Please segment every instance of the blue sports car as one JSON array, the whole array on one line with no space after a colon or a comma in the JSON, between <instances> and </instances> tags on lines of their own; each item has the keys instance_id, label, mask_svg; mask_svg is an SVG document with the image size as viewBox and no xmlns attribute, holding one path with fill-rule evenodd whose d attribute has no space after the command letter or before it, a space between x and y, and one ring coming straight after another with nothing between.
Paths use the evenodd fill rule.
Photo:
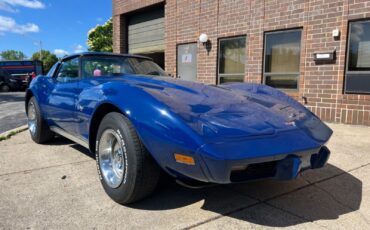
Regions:
<instances>
[{"instance_id":1,"label":"blue sports car","mask_svg":"<svg viewBox=\"0 0 370 230\"><path fill-rule=\"evenodd\" d=\"M325 146L333 131L316 116L302 105L282 92L265 85L242 83L218 85L208 85L171 78L156 64L150 59L140 56L105 53L83 53L66 57L54 65L46 76L40 76L33 80L26 94L26 109L31 137L37 144L51 140L56 133L84 146L96 155L98 173L102 184L107 194L118 203L125 204L139 200L150 194L156 186L163 171L175 178L184 185L191 185L202 183L223 183L242 182L265 178L274 178L282 180L292 180L303 170L323 167L329 158L330 152Z\"/></svg>"}]
</instances>

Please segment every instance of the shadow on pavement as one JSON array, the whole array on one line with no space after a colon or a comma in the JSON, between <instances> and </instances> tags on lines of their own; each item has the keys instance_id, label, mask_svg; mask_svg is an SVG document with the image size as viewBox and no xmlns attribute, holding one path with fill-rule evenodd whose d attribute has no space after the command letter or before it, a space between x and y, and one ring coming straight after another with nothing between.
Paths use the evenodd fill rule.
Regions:
<instances>
[{"instance_id":1,"label":"shadow on pavement","mask_svg":"<svg viewBox=\"0 0 370 230\"><path fill-rule=\"evenodd\" d=\"M301 178L293 181L285 182L266 180L234 185L222 185L201 189L187 189L174 183L168 183L157 190L154 195L138 203L129 206L132 208L146 210L157 211L181 208L203 200L202 209L206 210L237 219L265 226L278 227L285 227L318 220L336 219L341 215L352 212L359 209L362 198L362 182L358 179L351 175L330 164L321 170L314 173L328 174L326 176L320 175L322 179L315 183L311 184L306 183L301 185L303 179ZM255 203L247 202L250 198L257 199ZM257 194L268 198L259 198L255 196ZM236 202L232 197L240 196ZM294 188L286 191L286 187Z\"/></svg>"},{"instance_id":2,"label":"shadow on pavement","mask_svg":"<svg viewBox=\"0 0 370 230\"><path fill-rule=\"evenodd\" d=\"M76 144L72 141L68 139L58 135L55 135L54 139L52 139L52 140L45 143L45 145L55 146L66 145L72 145Z\"/></svg>"},{"instance_id":3,"label":"shadow on pavement","mask_svg":"<svg viewBox=\"0 0 370 230\"><path fill-rule=\"evenodd\" d=\"M201 209L210 211L219 214L219 217L225 216L252 223L264 226L279 227L286 227L313 221L338 219L339 216L353 212L359 209L362 199L362 182L352 175L328 163L324 168L316 170L308 170L295 180L289 181L261 180L247 183L226 185L218 185L211 187L199 189L189 189L176 184L173 180L168 180L160 185L153 195L142 201L129 205L130 208L143 210L158 211L177 209L192 205L202 200ZM71 141L62 137L57 137L55 141L47 143L51 145L68 145L95 160L95 156L82 146L75 144ZM198 219L195 212L193 220ZM201 225L202 220L198 220ZM192 213L186 213L187 216Z\"/></svg>"},{"instance_id":4,"label":"shadow on pavement","mask_svg":"<svg viewBox=\"0 0 370 230\"><path fill-rule=\"evenodd\" d=\"M95 159L95 154L90 152L89 150L82 146L77 144L72 144L71 147L79 151L89 157L93 159L94 161Z\"/></svg>"},{"instance_id":5,"label":"shadow on pavement","mask_svg":"<svg viewBox=\"0 0 370 230\"><path fill-rule=\"evenodd\" d=\"M78 144L77 144L70 140L61 136L58 136L58 135L51 141L46 143L46 145L55 146L64 145L68 145L73 148L87 156L95 160L95 154L91 153L89 150L82 146Z\"/></svg>"}]
</instances>

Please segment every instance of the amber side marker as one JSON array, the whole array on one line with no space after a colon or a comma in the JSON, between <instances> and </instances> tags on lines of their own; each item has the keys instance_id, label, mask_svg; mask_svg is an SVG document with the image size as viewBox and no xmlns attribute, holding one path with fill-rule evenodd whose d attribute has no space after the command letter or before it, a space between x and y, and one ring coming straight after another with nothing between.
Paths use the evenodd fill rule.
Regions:
<instances>
[{"instance_id":1,"label":"amber side marker","mask_svg":"<svg viewBox=\"0 0 370 230\"><path fill-rule=\"evenodd\" d=\"M176 162L190 165L195 165L195 162L193 157L181 154L176 153L174 154Z\"/></svg>"}]
</instances>

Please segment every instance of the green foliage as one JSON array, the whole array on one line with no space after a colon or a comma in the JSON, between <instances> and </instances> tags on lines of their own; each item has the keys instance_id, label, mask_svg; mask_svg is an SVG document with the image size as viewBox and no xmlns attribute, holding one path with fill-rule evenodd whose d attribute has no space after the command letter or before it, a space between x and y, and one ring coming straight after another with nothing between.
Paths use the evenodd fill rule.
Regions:
<instances>
[{"instance_id":1,"label":"green foliage","mask_svg":"<svg viewBox=\"0 0 370 230\"><path fill-rule=\"evenodd\" d=\"M113 30L112 19L110 19L103 25L97 25L96 27L91 29L88 33L88 40L87 42L89 47L89 51L104 52L112 52L113 50Z\"/></svg>"},{"instance_id":2,"label":"green foliage","mask_svg":"<svg viewBox=\"0 0 370 230\"><path fill-rule=\"evenodd\" d=\"M33 54L31 59L34 60L38 60L43 62L43 64L44 72L47 73L50 69L58 60L57 56L49 51L45 50L40 50L42 51L36 52Z\"/></svg>"},{"instance_id":3,"label":"green foliage","mask_svg":"<svg viewBox=\"0 0 370 230\"><path fill-rule=\"evenodd\" d=\"M12 131L3 136L0 136L0 142L3 141L10 139L11 137L28 129L28 126L27 128L23 128Z\"/></svg>"},{"instance_id":4,"label":"green foliage","mask_svg":"<svg viewBox=\"0 0 370 230\"><path fill-rule=\"evenodd\" d=\"M21 51L11 50L4 50L6 51L2 51L0 54L1 59L4 60L12 61L13 60L23 60L27 58L25 54Z\"/></svg>"}]
</instances>

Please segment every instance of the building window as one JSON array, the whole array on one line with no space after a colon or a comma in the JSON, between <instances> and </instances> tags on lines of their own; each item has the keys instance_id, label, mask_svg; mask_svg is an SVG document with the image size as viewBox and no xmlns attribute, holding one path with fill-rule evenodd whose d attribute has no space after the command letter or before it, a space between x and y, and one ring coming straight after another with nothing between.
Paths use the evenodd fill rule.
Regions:
<instances>
[{"instance_id":1,"label":"building window","mask_svg":"<svg viewBox=\"0 0 370 230\"><path fill-rule=\"evenodd\" d=\"M220 39L219 41L218 64L218 80L219 84L230 82L243 82L245 74L245 53L246 37L245 36L239 37Z\"/></svg>"},{"instance_id":2,"label":"building window","mask_svg":"<svg viewBox=\"0 0 370 230\"><path fill-rule=\"evenodd\" d=\"M348 44L347 59L346 71L345 88L345 92L350 93L370 93L370 21L369 20L365 21L352 22L350 23Z\"/></svg>"},{"instance_id":3,"label":"building window","mask_svg":"<svg viewBox=\"0 0 370 230\"><path fill-rule=\"evenodd\" d=\"M263 80L265 84L276 88L292 90L298 90L298 81L300 73L300 59L301 37L301 30L290 30L288 31L270 32L265 34L264 61L264 67Z\"/></svg>"}]
</instances>

